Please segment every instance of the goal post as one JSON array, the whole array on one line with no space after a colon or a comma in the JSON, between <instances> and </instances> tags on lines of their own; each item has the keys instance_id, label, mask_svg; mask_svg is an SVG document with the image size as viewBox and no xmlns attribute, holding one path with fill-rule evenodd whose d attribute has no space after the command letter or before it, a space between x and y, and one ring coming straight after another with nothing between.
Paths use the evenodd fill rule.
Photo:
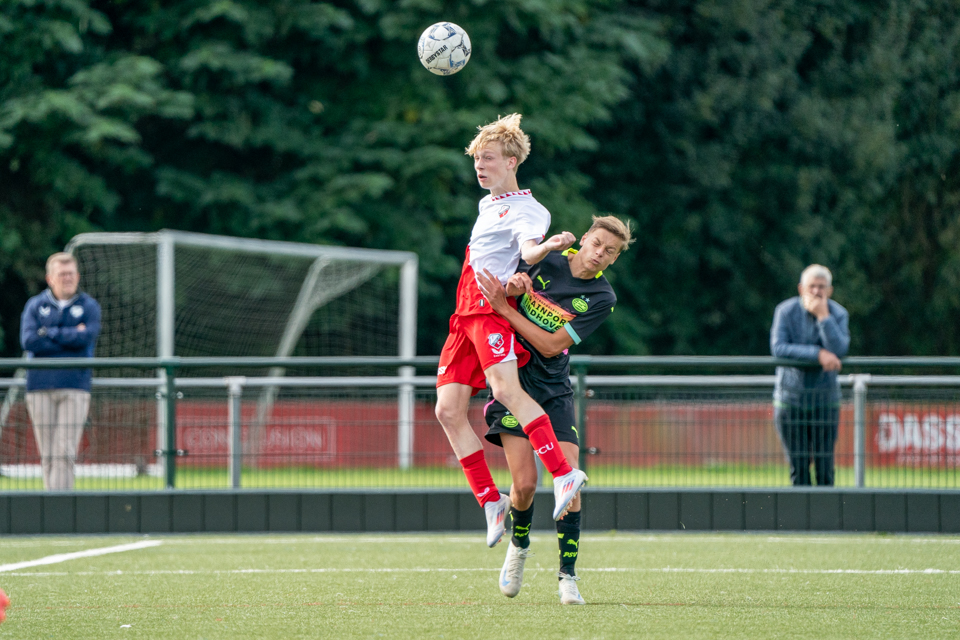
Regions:
<instances>
[{"instance_id":1,"label":"goal post","mask_svg":"<svg viewBox=\"0 0 960 640\"><path fill-rule=\"evenodd\" d=\"M286 357L291 355L296 344L314 312L325 304L344 294L370 278L376 270L376 266L368 264L357 266L353 272L331 285L324 285L323 272L331 263L331 259L325 255L314 260L304 280L279 342L276 357ZM269 420L279 388L275 386L269 386L261 390L257 408L257 414L250 433L251 454L257 455L261 452L256 448L262 441L262 435ZM268 377L281 377L285 375L285 369L281 367L271 367Z\"/></svg>"},{"instance_id":2,"label":"goal post","mask_svg":"<svg viewBox=\"0 0 960 640\"><path fill-rule=\"evenodd\" d=\"M77 258L83 288L101 303L103 320L97 355L102 357L277 356L305 355L320 356L397 355L404 358L415 357L418 262L416 253L218 236L184 231L163 230L152 233L86 233L75 236L65 249ZM411 467L413 434L413 385L401 384L398 399L398 467ZM262 389L251 434L261 433L270 415L278 389ZM158 400L158 449L165 449L165 402ZM251 436L249 453L257 453L258 440ZM412 377L412 368L402 367L397 375ZM283 376L283 369L270 370L270 376Z\"/></svg>"}]
</instances>

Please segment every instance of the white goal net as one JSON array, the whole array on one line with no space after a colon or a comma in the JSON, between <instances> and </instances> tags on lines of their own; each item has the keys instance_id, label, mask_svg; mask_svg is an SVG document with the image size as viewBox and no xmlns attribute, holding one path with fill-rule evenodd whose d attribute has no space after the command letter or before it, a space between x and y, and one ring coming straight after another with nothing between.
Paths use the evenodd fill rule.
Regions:
<instances>
[{"instance_id":1,"label":"white goal net","mask_svg":"<svg viewBox=\"0 0 960 640\"><path fill-rule=\"evenodd\" d=\"M82 289L97 300L103 312L96 357L162 357L415 356L417 259L414 253L255 240L166 230L155 233L91 233L75 236L66 248L78 261ZM256 389L256 411L245 420L243 451L255 465L267 440L267 424L278 419L273 413L280 390L273 384ZM408 466L412 444L412 385L398 387L398 444L402 466ZM137 419L125 419L129 424L157 425L156 449L165 450L168 420L163 400L165 373L159 372L158 402L152 412L141 402ZM200 370L181 367L176 377L264 376L275 378L286 375L284 368L211 367ZM143 377L144 371L114 369L95 371L96 377ZM195 412L203 410L203 392L189 391ZM222 403L222 390L206 392L210 402ZM348 369L331 370L337 376ZM412 375L408 367L400 375Z\"/></svg>"},{"instance_id":2,"label":"white goal net","mask_svg":"<svg viewBox=\"0 0 960 640\"><path fill-rule=\"evenodd\" d=\"M175 231L151 233L90 233L77 236L66 247L78 260L82 288L100 302L103 315L97 357L337 356L414 355L417 257L414 253L336 247L224 237Z\"/></svg>"}]
</instances>

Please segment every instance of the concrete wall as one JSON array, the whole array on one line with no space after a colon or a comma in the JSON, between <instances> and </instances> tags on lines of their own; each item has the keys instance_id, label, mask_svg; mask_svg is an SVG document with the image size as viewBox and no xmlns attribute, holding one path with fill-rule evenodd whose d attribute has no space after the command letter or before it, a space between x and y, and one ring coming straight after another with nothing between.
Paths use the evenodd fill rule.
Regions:
<instances>
[{"instance_id":1,"label":"concrete wall","mask_svg":"<svg viewBox=\"0 0 960 640\"><path fill-rule=\"evenodd\" d=\"M0 495L0 534L143 533L195 532L481 531L485 527L482 513L471 494L460 491L325 492L177 491L140 493L12 493ZM588 490L584 491L583 526L589 530L861 531L960 533L960 491L800 490ZM551 529L552 495L540 494L536 504L534 529Z\"/></svg>"}]
</instances>

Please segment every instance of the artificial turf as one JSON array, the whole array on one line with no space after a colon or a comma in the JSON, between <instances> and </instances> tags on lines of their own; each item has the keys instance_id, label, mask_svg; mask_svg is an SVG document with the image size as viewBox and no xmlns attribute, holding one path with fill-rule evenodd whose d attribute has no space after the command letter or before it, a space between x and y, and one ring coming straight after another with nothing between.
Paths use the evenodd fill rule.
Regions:
<instances>
[{"instance_id":1,"label":"artificial turf","mask_svg":"<svg viewBox=\"0 0 960 640\"><path fill-rule=\"evenodd\" d=\"M579 565L586 607L559 606L556 591L556 538L550 531L535 532L523 590L512 601L499 594L496 577L506 548L486 549L480 535L214 535L131 537L8 537L0 540L0 565L145 539L162 541L157 547L0 572L0 585L13 598L0 638L516 638L526 640L545 638L952 638L960 635L960 537L940 536L708 534L584 534Z\"/></svg>"}]
</instances>

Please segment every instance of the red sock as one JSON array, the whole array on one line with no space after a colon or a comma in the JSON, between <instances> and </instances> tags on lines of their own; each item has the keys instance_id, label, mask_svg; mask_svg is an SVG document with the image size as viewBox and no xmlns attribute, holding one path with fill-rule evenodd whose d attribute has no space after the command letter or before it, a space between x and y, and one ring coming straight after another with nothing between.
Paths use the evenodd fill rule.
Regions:
<instances>
[{"instance_id":1,"label":"red sock","mask_svg":"<svg viewBox=\"0 0 960 640\"><path fill-rule=\"evenodd\" d=\"M487 502L499 500L500 496L484 458L484 453L482 449L459 460L470 486L481 507Z\"/></svg>"},{"instance_id":2,"label":"red sock","mask_svg":"<svg viewBox=\"0 0 960 640\"><path fill-rule=\"evenodd\" d=\"M523 431L528 437L536 453L546 468L553 476L564 475L572 471L571 467L560 448L559 444L548 416L543 414L523 427Z\"/></svg>"}]
</instances>

